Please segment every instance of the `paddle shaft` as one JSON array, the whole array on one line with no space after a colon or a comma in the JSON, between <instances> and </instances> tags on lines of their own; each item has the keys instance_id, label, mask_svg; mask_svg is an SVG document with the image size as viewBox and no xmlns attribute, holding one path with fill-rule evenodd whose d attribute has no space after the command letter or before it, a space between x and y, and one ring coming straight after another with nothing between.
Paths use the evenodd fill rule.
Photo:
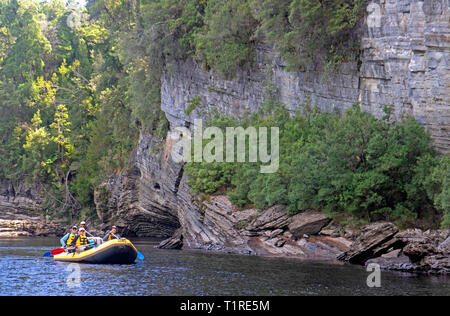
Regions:
<instances>
[{"instance_id":1,"label":"paddle shaft","mask_svg":"<svg viewBox=\"0 0 450 316\"><path fill-rule=\"evenodd\" d=\"M66 251L66 248L58 248L54 249L49 252L44 253L44 257L48 257L57 255L62 253ZM95 242L87 245L96 245L97 243ZM73 246L74 248L75 249L80 246Z\"/></svg>"}]
</instances>

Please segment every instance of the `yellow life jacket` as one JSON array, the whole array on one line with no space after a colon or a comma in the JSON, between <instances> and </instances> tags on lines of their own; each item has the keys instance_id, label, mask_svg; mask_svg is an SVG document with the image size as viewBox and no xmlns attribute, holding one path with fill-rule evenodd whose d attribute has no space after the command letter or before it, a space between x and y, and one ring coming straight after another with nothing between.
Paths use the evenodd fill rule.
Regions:
<instances>
[{"instance_id":1,"label":"yellow life jacket","mask_svg":"<svg viewBox=\"0 0 450 316\"><path fill-rule=\"evenodd\" d=\"M87 236L85 236L79 235L76 241L76 246L85 245L87 245L89 242Z\"/></svg>"},{"instance_id":2,"label":"yellow life jacket","mask_svg":"<svg viewBox=\"0 0 450 316\"><path fill-rule=\"evenodd\" d=\"M115 239L118 239L116 237L111 234L109 234L107 240L108 241Z\"/></svg>"},{"instance_id":3,"label":"yellow life jacket","mask_svg":"<svg viewBox=\"0 0 450 316\"><path fill-rule=\"evenodd\" d=\"M76 238L76 234L72 233L71 232L66 242L66 245L71 245L73 240Z\"/></svg>"}]
</instances>

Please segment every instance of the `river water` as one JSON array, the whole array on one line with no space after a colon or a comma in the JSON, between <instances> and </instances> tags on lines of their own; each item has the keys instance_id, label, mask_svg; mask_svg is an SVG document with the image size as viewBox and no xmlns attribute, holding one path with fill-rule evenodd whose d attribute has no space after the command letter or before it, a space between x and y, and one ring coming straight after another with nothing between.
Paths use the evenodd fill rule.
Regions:
<instances>
[{"instance_id":1,"label":"river water","mask_svg":"<svg viewBox=\"0 0 450 316\"><path fill-rule=\"evenodd\" d=\"M293 259L233 255L191 250L160 250L154 248L158 241L146 240L132 240L139 251L145 255L145 261L130 265L73 265L66 263L55 263L52 258L44 258L43 253L59 246L56 238L15 238L13 239L0 239L0 295L191 295L357 295L450 295L450 278L442 277L431 277L381 272L381 288L369 288L366 283L369 274L364 267L342 264L332 264L302 261ZM78 271L80 283L76 278Z\"/></svg>"}]
</instances>

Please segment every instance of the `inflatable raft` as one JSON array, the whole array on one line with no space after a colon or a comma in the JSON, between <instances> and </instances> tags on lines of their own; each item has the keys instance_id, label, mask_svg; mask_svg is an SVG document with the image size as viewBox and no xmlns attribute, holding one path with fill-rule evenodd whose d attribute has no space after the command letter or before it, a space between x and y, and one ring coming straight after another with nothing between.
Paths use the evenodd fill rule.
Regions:
<instances>
[{"instance_id":1,"label":"inflatable raft","mask_svg":"<svg viewBox=\"0 0 450 316\"><path fill-rule=\"evenodd\" d=\"M55 261L64 262L86 263L91 264L129 264L134 263L137 257L138 251L130 241L124 238L117 240L113 240L101 243L92 248L82 251L82 247L75 249L75 251L71 253L67 251L53 257Z\"/></svg>"}]
</instances>

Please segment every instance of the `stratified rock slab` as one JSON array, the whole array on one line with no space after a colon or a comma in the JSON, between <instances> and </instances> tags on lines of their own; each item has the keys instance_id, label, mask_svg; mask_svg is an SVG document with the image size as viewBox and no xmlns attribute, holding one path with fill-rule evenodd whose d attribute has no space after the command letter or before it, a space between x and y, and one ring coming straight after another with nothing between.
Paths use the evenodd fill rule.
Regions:
<instances>
[{"instance_id":1,"label":"stratified rock slab","mask_svg":"<svg viewBox=\"0 0 450 316\"><path fill-rule=\"evenodd\" d=\"M289 230L295 237L300 238L304 235L313 235L317 234L326 226L331 222L331 219L327 217L324 213L320 212L312 211L303 212L298 214L294 216L290 219Z\"/></svg>"},{"instance_id":2,"label":"stratified rock slab","mask_svg":"<svg viewBox=\"0 0 450 316\"><path fill-rule=\"evenodd\" d=\"M383 245L393 238L398 231L398 229L394 224L385 222L369 224L363 228L359 236L351 246L350 250L340 255L337 259L356 264L364 264L369 259L374 257L375 253L380 255L383 254L383 250L387 250L393 245L390 243L383 247Z\"/></svg>"}]
</instances>

